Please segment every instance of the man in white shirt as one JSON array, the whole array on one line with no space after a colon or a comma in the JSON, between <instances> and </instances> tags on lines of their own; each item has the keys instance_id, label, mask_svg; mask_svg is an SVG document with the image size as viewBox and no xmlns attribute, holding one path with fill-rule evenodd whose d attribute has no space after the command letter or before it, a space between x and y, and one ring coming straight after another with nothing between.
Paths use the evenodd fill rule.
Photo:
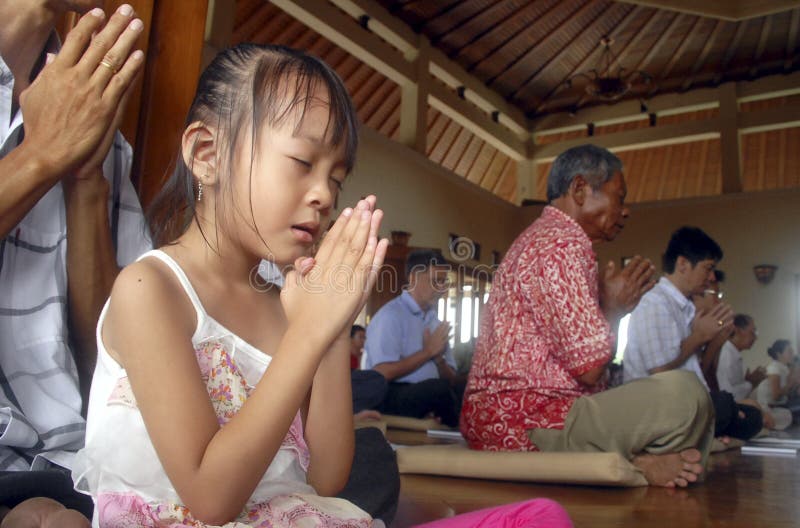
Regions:
<instances>
[{"instance_id":1,"label":"man in white shirt","mask_svg":"<svg viewBox=\"0 0 800 528\"><path fill-rule=\"evenodd\" d=\"M663 259L664 275L653 289L646 293L632 313L628 328L628 340L623 362L624 382L675 369L692 371L709 390L702 368L700 358L712 340L732 324L733 311L726 303L720 303L706 310L697 311L690 297L702 294L716 278L714 271L723 254L718 244L701 229L694 227L683 227L673 232ZM760 410L751 406L737 404L731 394L723 391L710 390L715 412L715 435L749 439L761 430L762 416Z\"/></svg>"},{"instance_id":2,"label":"man in white shirt","mask_svg":"<svg viewBox=\"0 0 800 528\"><path fill-rule=\"evenodd\" d=\"M143 53L132 51L143 26L126 4L110 17L97 8L98 0L5 0L0 3L0 506L0 514L28 497L46 493L73 508L72 484L68 472L73 453L83 445L82 393L87 396L96 357L95 329L98 316L120 266L133 260L150 246L137 196L128 178L132 151L116 130L130 86L143 62ZM68 11L87 12L61 47L54 29L56 21Z\"/></svg>"},{"instance_id":3,"label":"man in white shirt","mask_svg":"<svg viewBox=\"0 0 800 528\"><path fill-rule=\"evenodd\" d=\"M750 315L738 314L733 319L734 331L729 340L724 343L722 347L716 372L720 390L730 392L736 401L746 400L756 386L765 379L766 374L763 367L759 367L753 371L745 371L741 353L752 348L757 338L757 331L754 321Z\"/></svg>"}]
</instances>

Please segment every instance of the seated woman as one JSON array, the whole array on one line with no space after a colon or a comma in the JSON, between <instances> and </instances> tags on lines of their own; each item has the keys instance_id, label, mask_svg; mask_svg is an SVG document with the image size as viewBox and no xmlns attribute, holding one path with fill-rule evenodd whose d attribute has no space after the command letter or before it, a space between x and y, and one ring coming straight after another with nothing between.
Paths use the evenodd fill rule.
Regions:
<instances>
[{"instance_id":1,"label":"seated woman","mask_svg":"<svg viewBox=\"0 0 800 528\"><path fill-rule=\"evenodd\" d=\"M780 339L775 341L768 351L771 361L767 367L767 378L758 388L757 393L758 401L762 406L779 407L787 407L794 411L800 410L800 373L794 360L794 353L791 344L788 340Z\"/></svg>"}]
</instances>

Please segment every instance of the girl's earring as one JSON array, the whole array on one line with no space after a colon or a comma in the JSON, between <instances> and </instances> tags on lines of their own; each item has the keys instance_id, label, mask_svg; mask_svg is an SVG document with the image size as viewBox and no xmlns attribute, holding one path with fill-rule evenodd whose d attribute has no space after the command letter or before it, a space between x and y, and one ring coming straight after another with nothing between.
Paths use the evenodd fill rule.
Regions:
<instances>
[{"instance_id":1,"label":"girl's earring","mask_svg":"<svg viewBox=\"0 0 800 528\"><path fill-rule=\"evenodd\" d=\"M202 200L203 192L203 186L202 181L198 180L198 187L197 202L199 202Z\"/></svg>"}]
</instances>

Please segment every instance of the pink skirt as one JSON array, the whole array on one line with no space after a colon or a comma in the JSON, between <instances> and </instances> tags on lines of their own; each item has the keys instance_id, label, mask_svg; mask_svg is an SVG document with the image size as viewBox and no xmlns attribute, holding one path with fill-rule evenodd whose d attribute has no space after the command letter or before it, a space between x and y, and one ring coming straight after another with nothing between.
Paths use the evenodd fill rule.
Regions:
<instances>
[{"instance_id":1,"label":"pink skirt","mask_svg":"<svg viewBox=\"0 0 800 528\"><path fill-rule=\"evenodd\" d=\"M555 501L548 499L534 499L526 501L483 509L420 525L415 528L573 528L573 524L564 508Z\"/></svg>"}]
</instances>

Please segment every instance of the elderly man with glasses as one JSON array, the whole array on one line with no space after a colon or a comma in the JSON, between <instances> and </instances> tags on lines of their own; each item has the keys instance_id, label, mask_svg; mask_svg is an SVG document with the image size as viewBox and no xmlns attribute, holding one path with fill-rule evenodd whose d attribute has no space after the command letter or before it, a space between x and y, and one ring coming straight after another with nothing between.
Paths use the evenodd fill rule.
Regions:
<instances>
[{"instance_id":1,"label":"elderly man with glasses","mask_svg":"<svg viewBox=\"0 0 800 528\"><path fill-rule=\"evenodd\" d=\"M376 313L367 329L366 352L366 368L380 372L389 382L388 392L380 409L383 413L420 418L432 414L451 427L457 426L465 378L457 374L455 361L449 343L450 324L439 320L437 314L437 301L449 288L448 274L450 266L438 250L415 250L408 255L406 266L408 285L402 294L385 305Z\"/></svg>"}]
</instances>

